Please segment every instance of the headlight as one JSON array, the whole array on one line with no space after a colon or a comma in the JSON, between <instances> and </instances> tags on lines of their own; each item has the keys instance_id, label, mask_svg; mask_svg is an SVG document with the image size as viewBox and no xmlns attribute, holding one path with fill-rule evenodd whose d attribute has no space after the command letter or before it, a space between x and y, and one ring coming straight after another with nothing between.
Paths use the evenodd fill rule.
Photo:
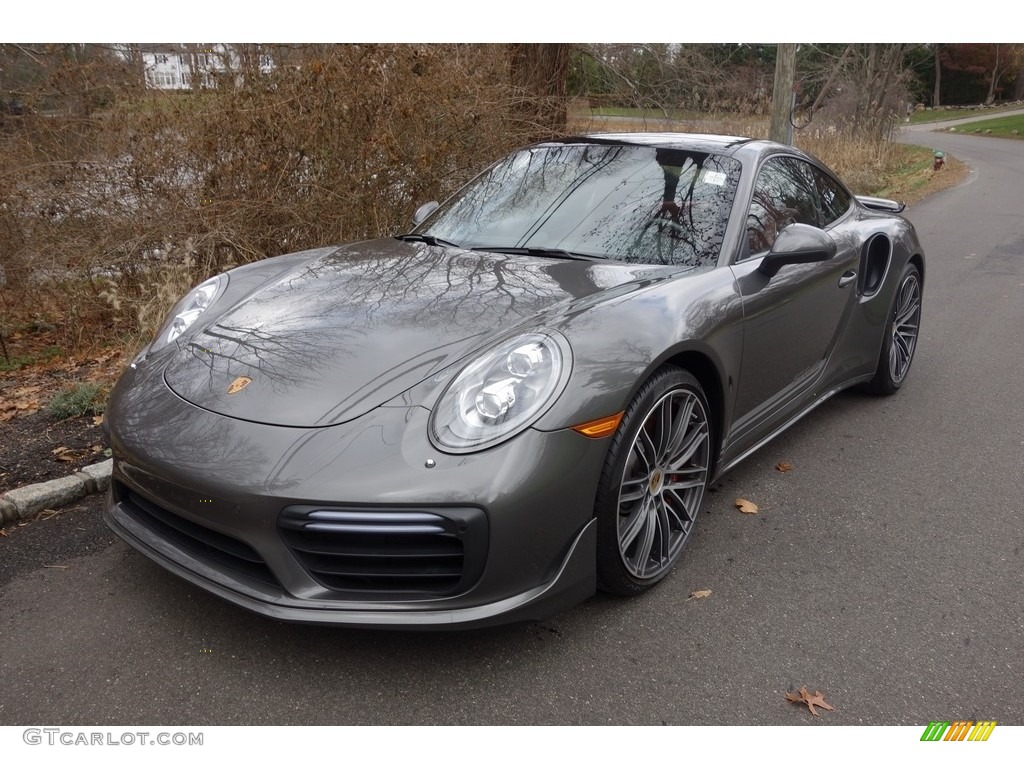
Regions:
<instances>
[{"instance_id":1,"label":"headlight","mask_svg":"<svg viewBox=\"0 0 1024 768\"><path fill-rule=\"evenodd\" d=\"M194 289L176 305L150 345L150 352L156 351L178 338L216 301L227 282L227 277L223 275L218 275L202 283Z\"/></svg>"},{"instance_id":2,"label":"headlight","mask_svg":"<svg viewBox=\"0 0 1024 768\"><path fill-rule=\"evenodd\" d=\"M571 351L565 339L553 333L539 332L514 337L480 356L467 366L445 390L433 411L430 423L431 439L439 449L456 453L475 451L497 444L531 425L563 391L571 368Z\"/></svg>"}]
</instances>

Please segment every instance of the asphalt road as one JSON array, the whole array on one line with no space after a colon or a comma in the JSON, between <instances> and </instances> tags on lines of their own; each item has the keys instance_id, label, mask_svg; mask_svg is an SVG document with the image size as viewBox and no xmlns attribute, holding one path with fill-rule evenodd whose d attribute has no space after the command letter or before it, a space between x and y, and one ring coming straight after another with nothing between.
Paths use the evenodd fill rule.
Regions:
<instances>
[{"instance_id":1,"label":"asphalt road","mask_svg":"<svg viewBox=\"0 0 1024 768\"><path fill-rule=\"evenodd\" d=\"M918 204L908 214L918 227L928 256L922 338L909 382L893 399L840 394L722 480L681 563L667 582L637 600L598 598L540 624L458 634L383 633L279 624L227 605L166 573L107 534L98 517L99 498L0 538L0 724L670 724L925 725L933 719L994 719L1003 724L1024 724L1024 409L1020 405L1024 370L1024 142L915 132L911 140L945 150L970 164L969 181ZM837 710L815 719L784 700L785 691L803 685L822 691ZM747 497L762 508L757 516L741 515L732 505L735 497ZM686 600L697 589L713 590L706 600ZM787 474L773 470L780 460L794 465Z\"/></svg>"}]
</instances>

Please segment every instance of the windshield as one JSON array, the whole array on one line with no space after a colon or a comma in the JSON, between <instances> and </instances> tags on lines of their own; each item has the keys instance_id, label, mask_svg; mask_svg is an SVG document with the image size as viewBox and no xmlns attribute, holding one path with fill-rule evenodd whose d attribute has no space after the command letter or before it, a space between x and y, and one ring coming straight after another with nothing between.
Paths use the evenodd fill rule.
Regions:
<instances>
[{"instance_id":1,"label":"windshield","mask_svg":"<svg viewBox=\"0 0 1024 768\"><path fill-rule=\"evenodd\" d=\"M702 266L717 262L740 171L740 164L731 158L683 150L611 144L551 144L517 151L472 181L415 231L468 248L559 251L636 263Z\"/></svg>"}]
</instances>

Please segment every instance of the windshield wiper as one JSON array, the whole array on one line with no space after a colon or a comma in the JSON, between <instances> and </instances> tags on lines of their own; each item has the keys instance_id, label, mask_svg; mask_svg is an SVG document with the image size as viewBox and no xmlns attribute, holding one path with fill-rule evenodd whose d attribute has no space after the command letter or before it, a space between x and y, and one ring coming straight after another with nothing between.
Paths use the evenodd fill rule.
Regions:
<instances>
[{"instance_id":1,"label":"windshield wiper","mask_svg":"<svg viewBox=\"0 0 1024 768\"><path fill-rule=\"evenodd\" d=\"M461 248L462 246L430 235L415 233L407 233L395 236L396 239L408 242L422 242L432 246L450 247L457 248Z\"/></svg>"},{"instance_id":2,"label":"windshield wiper","mask_svg":"<svg viewBox=\"0 0 1024 768\"><path fill-rule=\"evenodd\" d=\"M469 248L473 251L482 251L513 255L525 255L541 257L590 261L607 259L606 256L587 254L554 248L520 247L482 246Z\"/></svg>"}]
</instances>

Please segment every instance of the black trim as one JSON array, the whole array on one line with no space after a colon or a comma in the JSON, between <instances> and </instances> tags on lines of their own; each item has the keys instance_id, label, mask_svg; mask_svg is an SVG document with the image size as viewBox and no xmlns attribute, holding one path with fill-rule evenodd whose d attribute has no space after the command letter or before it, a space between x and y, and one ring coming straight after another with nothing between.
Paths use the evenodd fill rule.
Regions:
<instances>
[{"instance_id":1,"label":"black trim","mask_svg":"<svg viewBox=\"0 0 1024 768\"><path fill-rule=\"evenodd\" d=\"M217 567L222 567L259 582L281 588L281 584L274 576L261 556L247 544L227 535L214 531L178 515L150 500L116 480L113 487L114 497L128 515L155 535L197 558Z\"/></svg>"},{"instance_id":2,"label":"black trim","mask_svg":"<svg viewBox=\"0 0 1024 768\"><path fill-rule=\"evenodd\" d=\"M278 521L279 532L293 555L314 580L331 590L356 598L407 599L411 597L448 596L465 592L480 578L486 558L488 534L486 514L477 508L403 508L331 507L303 505L285 508Z\"/></svg>"}]
</instances>

